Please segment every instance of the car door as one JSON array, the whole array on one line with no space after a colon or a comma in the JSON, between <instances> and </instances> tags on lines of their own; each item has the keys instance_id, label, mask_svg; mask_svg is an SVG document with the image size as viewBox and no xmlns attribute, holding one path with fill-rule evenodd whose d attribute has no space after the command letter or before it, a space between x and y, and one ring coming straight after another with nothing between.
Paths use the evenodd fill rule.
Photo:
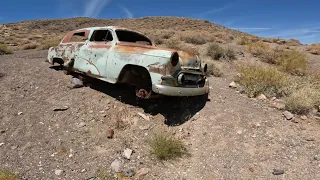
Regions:
<instances>
[{"instance_id":1,"label":"car door","mask_svg":"<svg viewBox=\"0 0 320 180\"><path fill-rule=\"evenodd\" d=\"M94 29L90 38L85 44L85 45L80 48L78 56L74 64L74 68L78 70L86 73L87 75L96 77L100 79L107 80L107 75L106 70L108 58L109 53L114 41L113 39L112 32L108 29L104 28Z\"/></svg>"}]
</instances>

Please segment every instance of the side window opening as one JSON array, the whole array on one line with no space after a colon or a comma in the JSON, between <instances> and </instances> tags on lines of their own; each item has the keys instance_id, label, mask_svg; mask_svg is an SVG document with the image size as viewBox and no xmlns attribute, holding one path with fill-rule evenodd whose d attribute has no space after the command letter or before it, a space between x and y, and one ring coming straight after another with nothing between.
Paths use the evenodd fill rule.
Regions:
<instances>
[{"instance_id":1,"label":"side window opening","mask_svg":"<svg viewBox=\"0 0 320 180\"><path fill-rule=\"evenodd\" d=\"M138 33L126 30L116 30L117 38L118 36L119 41L135 43L145 44L148 45L152 45L152 43L150 39L145 36L142 35Z\"/></svg>"},{"instance_id":2,"label":"side window opening","mask_svg":"<svg viewBox=\"0 0 320 180\"><path fill-rule=\"evenodd\" d=\"M108 30L95 30L93 33L93 34L90 40L91 41L99 42L112 41L113 39L111 32Z\"/></svg>"},{"instance_id":3,"label":"side window opening","mask_svg":"<svg viewBox=\"0 0 320 180\"><path fill-rule=\"evenodd\" d=\"M78 33L74 33L72 36L70 41L73 42L84 42L86 40L85 37L85 32L76 32Z\"/></svg>"}]
</instances>

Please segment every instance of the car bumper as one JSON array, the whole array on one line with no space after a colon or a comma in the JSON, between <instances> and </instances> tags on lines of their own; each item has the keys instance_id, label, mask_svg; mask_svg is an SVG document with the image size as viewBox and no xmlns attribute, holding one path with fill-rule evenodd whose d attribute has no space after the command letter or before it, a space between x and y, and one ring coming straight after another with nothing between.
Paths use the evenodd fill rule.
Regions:
<instances>
[{"instance_id":1,"label":"car bumper","mask_svg":"<svg viewBox=\"0 0 320 180\"><path fill-rule=\"evenodd\" d=\"M163 95L172 96L195 96L207 94L209 93L209 83L208 79L206 79L204 87L196 88L191 88L177 87L167 86L156 84L152 85L152 89L155 93Z\"/></svg>"}]
</instances>

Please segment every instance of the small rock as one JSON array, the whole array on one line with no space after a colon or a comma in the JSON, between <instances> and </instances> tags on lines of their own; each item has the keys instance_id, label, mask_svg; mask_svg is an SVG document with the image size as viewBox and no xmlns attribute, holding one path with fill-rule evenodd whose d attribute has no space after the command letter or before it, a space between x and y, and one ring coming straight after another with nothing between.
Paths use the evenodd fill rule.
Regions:
<instances>
[{"instance_id":1,"label":"small rock","mask_svg":"<svg viewBox=\"0 0 320 180\"><path fill-rule=\"evenodd\" d=\"M111 169L116 172L118 173L121 172L122 166L123 165L121 161L117 159L115 160L111 163Z\"/></svg>"},{"instance_id":2,"label":"small rock","mask_svg":"<svg viewBox=\"0 0 320 180\"><path fill-rule=\"evenodd\" d=\"M54 111L64 111L70 108L68 107L70 106L64 106L60 107L57 107L52 110Z\"/></svg>"},{"instance_id":3,"label":"small rock","mask_svg":"<svg viewBox=\"0 0 320 180\"><path fill-rule=\"evenodd\" d=\"M291 120L295 117L294 116L291 112L287 111L284 111L283 114L287 120Z\"/></svg>"},{"instance_id":4,"label":"small rock","mask_svg":"<svg viewBox=\"0 0 320 180\"><path fill-rule=\"evenodd\" d=\"M123 174L128 177L131 177L135 175L135 171L132 169L128 169L124 171L123 170Z\"/></svg>"},{"instance_id":5,"label":"small rock","mask_svg":"<svg viewBox=\"0 0 320 180\"><path fill-rule=\"evenodd\" d=\"M260 100L266 100L268 98L263 94L259 94L256 98Z\"/></svg>"},{"instance_id":6,"label":"small rock","mask_svg":"<svg viewBox=\"0 0 320 180\"><path fill-rule=\"evenodd\" d=\"M143 118L144 119L148 121L150 121L150 118L146 115L142 113L138 112L137 114Z\"/></svg>"},{"instance_id":7,"label":"small rock","mask_svg":"<svg viewBox=\"0 0 320 180\"><path fill-rule=\"evenodd\" d=\"M133 150L132 149L126 148L123 153L123 155L126 159L130 160L131 154L132 156Z\"/></svg>"},{"instance_id":8,"label":"small rock","mask_svg":"<svg viewBox=\"0 0 320 180\"><path fill-rule=\"evenodd\" d=\"M277 100L277 97L273 97L269 100L273 101Z\"/></svg>"},{"instance_id":9,"label":"small rock","mask_svg":"<svg viewBox=\"0 0 320 180\"><path fill-rule=\"evenodd\" d=\"M4 143L0 143L0 147L4 145Z\"/></svg>"},{"instance_id":10,"label":"small rock","mask_svg":"<svg viewBox=\"0 0 320 180\"><path fill-rule=\"evenodd\" d=\"M114 130L110 128L107 132L107 138L109 138L109 139L113 138L114 132Z\"/></svg>"},{"instance_id":11,"label":"small rock","mask_svg":"<svg viewBox=\"0 0 320 180\"><path fill-rule=\"evenodd\" d=\"M136 175L138 179L142 176L144 176L150 172L150 169L148 168L143 168L139 169L136 173Z\"/></svg>"},{"instance_id":12,"label":"small rock","mask_svg":"<svg viewBox=\"0 0 320 180\"><path fill-rule=\"evenodd\" d=\"M237 130L237 134L242 134L243 132L241 130Z\"/></svg>"},{"instance_id":13,"label":"small rock","mask_svg":"<svg viewBox=\"0 0 320 180\"><path fill-rule=\"evenodd\" d=\"M83 86L83 81L77 78L73 77L70 79L70 85L67 86L70 88L70 89L83 87L84 85Z\"/></svg>"},{"instance_id":14,"label":"small rock","mask_svg":"<svg viewBox=\"0 0 320 180\"><path fill-rule=\"evenodd\" d=\"M140 128L138 129L143 130L148 130L150 127L150 125L143 125L138 127Z\"/></svg>"},{"instance_id":15,"label":"small rock","mask_svg":"<svg viewBox=\"0 0 320 180\"><path fill-rule=\"evenodd\" d=\"M77 127L80 128L84 127L85 125L86 127L86 123L82 122L80 122Z\"/></svg>"},{"instance_id":16,"label":"small rock","mask_svg":"<svg viewBox=\"0 0 320 180\"><path fill-rule=\"evenodd\" d=\"M278 169L273 169L273 170L272 174L275 175L279 175L284 174L284 170Z\"/></svg>"},{"instance_id":17,"label":"small rock","mask_svg":"<svg viewBox=\"0 0 320 180\"><path fill-rule=\"evenodd\" d=\"M93 110L90 110L89 113L92 114L93 112Z\"/></svg>"},{"instance_id":18,"label":"small rock","mask_svg":"<svg viewBox=\"0 0 320 180\"><path fill-rule=\"evenodd\" d=\"M79 172L83 173L86 172L86 169L83 169Z\"/></svg>"},{"instance_id":19,"label":"small rock","mask_svg":"<svg viewBox=\"0 0 320 180\"><path fill-rule=\"evenodd\" d=\"M55 171L55 175L59 176L63 174L65 172L63 170L57 169Z\"/></svg>"},{"instance_id":20,"label":"small rock","mask_svg":"<svg viewBox=\"0 0 320 180\"><path fill-rule=\"evenodd\" d=\"M281 110L285 109L285 104L277 102L273 102L275 103L272 103L272 107L276 108L277 109Z\"/></svg>"},{"instance_id":21,"label":"small rock","mask_svg":"<svg viewBox=\"0 0 320 180\"><path fill-rule=\"evenodd\" d=\"M240 86L238 84L233 81L229 84L230 89L231 88L238 88Z\"/></svg>"},{"instance_id":22,"label":"small rock","mask_svg":"<svg viewBox=\"0 0 320 180\"><path fill-rule=\"evenodd\" d=\"M303 120L307 120L309 118L307 116L303 115L299 117Z\"/></svg>"},{"instance_id":23,"label":"small rock","mask_svg":"<svg viewBox=\"0 0 320 180\"><path fill-rule=\"evenodd\" d=\"M17 115L19 116L23 114L23 112L18 112Z\"/></svg>"}]
</instances>

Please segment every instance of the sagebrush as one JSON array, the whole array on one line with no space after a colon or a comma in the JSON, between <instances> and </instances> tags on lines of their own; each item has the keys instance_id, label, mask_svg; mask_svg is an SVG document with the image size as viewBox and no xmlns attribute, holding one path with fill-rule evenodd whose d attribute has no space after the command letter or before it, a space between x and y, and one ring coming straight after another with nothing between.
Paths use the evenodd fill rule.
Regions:
<instances>
[{"instance_id":1,"label":"sagebrush","mask_svg":"<svg viewBox=\"0 0 320 180\"><path fill-rule=\"evenodd\" d=\"M244 88L245 93L247 93L250 97L254 97L262 93L268 96L281 96L282 94L282 88L286 85L287 81L287 79L285 75L277 70L276 68L270 67L265 67L249 65L250 66L239 66L238 70L240 74L237 78L237 82Z\"/></svg>"}]
</instances>

